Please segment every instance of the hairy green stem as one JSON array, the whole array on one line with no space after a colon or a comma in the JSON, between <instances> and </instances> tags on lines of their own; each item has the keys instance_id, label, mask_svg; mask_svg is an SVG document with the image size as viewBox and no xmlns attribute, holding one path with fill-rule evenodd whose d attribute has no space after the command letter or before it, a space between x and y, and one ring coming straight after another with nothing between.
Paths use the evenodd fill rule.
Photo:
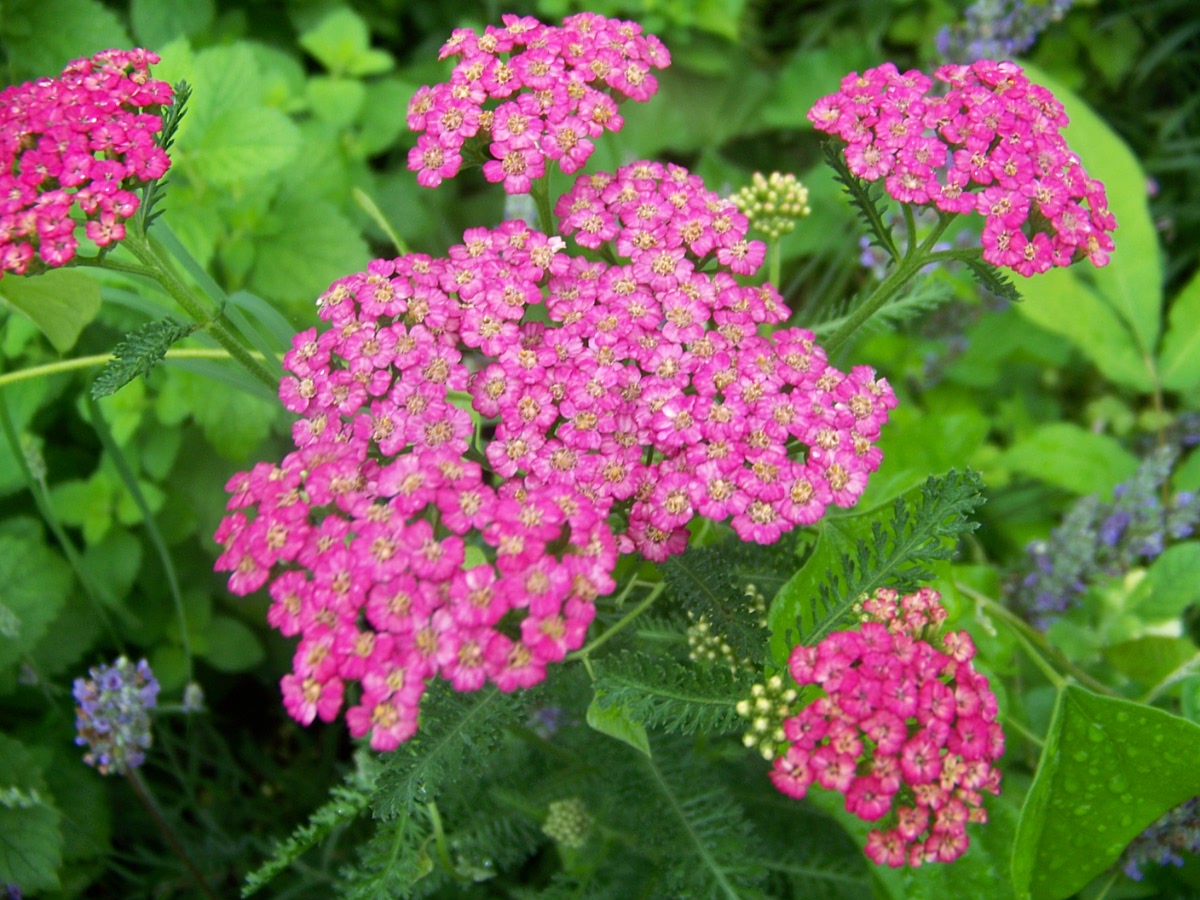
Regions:
<instances>
[{"instance_id":1,"label":"hairy green stem","mask_svg":"<svg viewBox=\"0 0 1200 900\"><path fill-rule=\"evenodd\" d=\"M0 389L15 383L72 371L101 366L111 361L114 357L110 354L98 354L58 361L0 374ZM171 360L215 360L230 359L230 354L223 349L187 348L175 348L167 351L164 358ZM260 358L261 354L251 354Z\"/></svg>"},{"instance_id":2,"label":"hairy green stem","mask_svg":"<svg viewBox=\"0 0 1200 900\"><path fill-rule=\"evenodd\" d=\"M178 840L174 832L164 818L148 787L142 780L136 769L131 768L126 771L127 779L133 788L140 801L154 820L171 849L181 860L191 876L196 886L208 900L218 899Z\"/></svg>"}]
</instances>

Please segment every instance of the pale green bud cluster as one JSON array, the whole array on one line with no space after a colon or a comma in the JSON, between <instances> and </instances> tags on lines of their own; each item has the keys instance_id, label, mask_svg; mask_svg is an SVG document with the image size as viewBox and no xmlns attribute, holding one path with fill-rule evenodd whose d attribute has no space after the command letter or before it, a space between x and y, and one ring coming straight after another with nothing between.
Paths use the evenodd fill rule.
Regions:
<instances>
[{"instance_id":1,"label":"pale green bud cluster","mask_svg":"<svg viewBox=\"0 0 1200 900\"><path fill-rule=\"evenodd\" d=\"M739 716L750 721L750 730L743 735L743 744L748 748L758 749L765 760L772 760L777 753L779 746L785 742L784 721L793 715L792 707L798 696L797 690L788 684L782 676L774 675L763 684L757 683L751 687L751 697L738 702L735 708Z\"/></svg>"},{"instance_id":2,"label":"pale green bud cluster","mask_svg":"<svg viewBox=\"0 0 1200 900\"><path fill-rule=\"evenodd\" d=\"M689 647L689 658L694 662L709 663L720 662L728 666L731 672L736 672L739 667L750 664L748 659L739 660L726 640L719 634L713 631L712 625L704 615L695 618L692 624L687 628L686 635ZM766 599L754 584L746 586L747 608L756 616L758 625L765 629L768 624Z\"/></svg>"},{"instance_id":3,"label":"pale green bud cluster","mask_svg":"<svg viewBox=\"0 0 1200 900\"><path fill-rule=\"evenodd\" d=\"M793 231L797 221L810 215L811 209L808 203L809 191L794 175L774 172L767 176L755 171L750 184L742 188L732 196L732 200L749 220L750 226L774 241Z\"/></svg>"},{"instance_id":4,"label":"pale green bud cluster","mask_svg":"<svg viewBox=\"0 0 1200 900\"><path fill-rule=\"evenodd\" d=\"M591 832L593 820L581 798L568 798L550 802L546 819L542 826L542 831L564 848L578 849L583 846Z\"/></svg>"}]
</instances>

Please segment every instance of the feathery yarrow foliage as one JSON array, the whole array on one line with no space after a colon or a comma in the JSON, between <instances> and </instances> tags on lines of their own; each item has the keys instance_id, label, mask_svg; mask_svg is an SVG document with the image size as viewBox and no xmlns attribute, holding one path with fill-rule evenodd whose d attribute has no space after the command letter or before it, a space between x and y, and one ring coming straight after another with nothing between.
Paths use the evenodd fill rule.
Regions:
<instances>
[{"instance_id":1,"label":"feathery yarrow foliage","mask_svg":"<svg viewBox=\"0 0 1200 900\"><path fill-rule=\"evenodd\" d=\"M657 91L657 80L650 70L666 68L671 56L656 36L643 34L640 25L584 12L566 18L560 27L545 25L530 17L503 15L503 27L487 26L481 35L470 29L456 29L438 57L457 59L449 82L420 88L409 103L407 122L411 129L422 134L407 161L422 186L433 187L458 173L465 159L483 158L483 175L488 181L501 183L508 194L528 194L532 181L545 175L548 160L569 175L583 166L594 150L593 140L606 131L617 132L623 125L618 103L626 98L645 102Z\"/></svg>"},{"instance_id":2,"label":"feathery yarrow foliage","mask_svg":"<svg viewBox=\"0 0 1200 900\"><path fill-rule=\"evenodd\" d=\"M1060 132L1068 122L1062 106L1047 89L1030 82L1016 63L981 60L970 65L948 64L937 69L933 77L948 88L935 93L933 80L915 69L902 74L890 63L845 77L838 92L818 100L807 115L817 129L844 140L844 157L853 175L869 182L882 181L889 197L916 207L930 206L945 214L978 213L986 217L981 239L983 260L1027 276L1086 258L1097 267L1105 265L1114 246L1109 234L1116 226L1102 183L1090 178Z\"/></svg>"},{"instance_id":3,"label":"feathery yarrow foliage","mask_svg":"<svg viewBox=\"0 0 1200 900\"><path fill-rule=\"evenodd\" d=\"M981 791L999 792L1000 771L992 765L1003 753L1004 737L997 719L997 704L987 679L971 664L976 650L967 632L944 631L945 611L935 590L923 588L904 597L889 589L879 589L862 603L864 621L860 629L834 632L814 646L797 646L789 657L789 670L799 685L818 685L823 694L782 724L786 747L775 759L770 778L783 794L801 799L813 783L845 795L845 809L864 821L881 823L869 833L865 852L874 862L894 867L957 859L968 847L966 823L987 821Z\"/></svg>"},{"instance_id":4,"label":"feathery yarrow foliage","mask_svg":"<svg viewBox=\"0 0 1200 900\"><path fill-rule=\"evenodd\" d=\"M76 745L89 747L83 760L104 775L112 773L123 774L142 765L152 741L149 710L156 706L159 685L145 658L135 664L122 655L111 665L100 665L89 670L90 678L79 678L74 681L73 695L76 702Z\"/></svg>"},{"instance_id":5,"label":"feathery yarrow foliage","mask_svg":"<svg viewBox=\"0 0 1200 900\"><path fill-rule=\"evenodd\" d=\"M101 248L125 238L125 223L139 208L137 188L164 176L171 162L156 138L163 127L161 109L173 101L171 85L150 76L149 65L159 61L157 54L139 49L130 51L110 50L70 63L59 76L12 86L0 92L0 272L25 274L65 265L74 258L78 245L73 209L83 214L85 235Z\"/></svg>"}]
</instances>

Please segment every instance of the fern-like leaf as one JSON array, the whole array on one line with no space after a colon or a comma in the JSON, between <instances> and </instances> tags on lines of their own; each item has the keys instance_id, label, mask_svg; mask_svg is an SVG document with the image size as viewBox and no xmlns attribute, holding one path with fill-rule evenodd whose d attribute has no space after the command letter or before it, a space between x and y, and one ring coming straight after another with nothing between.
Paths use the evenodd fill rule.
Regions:
<instances>
[{"instance_id":1,"label":"fern-like leaf","mask_svg":"<svg viewBox=\"0 0 1200 900\"><path fill-rule=\"evenodd\" d=\"M179 322L172 318L168 317L147 324L125 336L112 351L113 359L106 363L92 384L90 392L95 400L111 395L139 376L147 376L163 358L172 345L195 331L198 326Z\"/></svg>"},{"instance_id":2,"label":"fern-like leaf","mask_svg":"<svg viewBox=\"0 0 1200 900\"><path fill-rule=\"evenodd\" d=\"M1005 300L1012 303L1021 302L1022 297L1016 286L1009 277L994 266L978 258L966 257L963 261L967 264L975 278L984 289Z\"/></svg>"},{"instance_id":3,"label":"fern-like leaf","mask_svg":"<svg viewBox=\"0 0 1200 900\"><path fill-rule=\"evenodd\" d=\"M980 476L969 470L962 473L952 470L942 476L932 476L921 486L919 499L912 502L903 497L897 499L890 522L885 526L879 521L873 521L871 539L858 541L855 555L845 557L841 574L828 571L813 602L813 627L806 632L801 624L801 640L811 646L838 628L860 596L885 586L908 591L933 577L928 564L952 557L961 536L979 526L968 518L984 500Z\"/></svg>"},{"instance_id":4,"label":"fern-like leaf","mask_svg":"<svg viewBox=\"0 0 1200 900\"><path fill-rule=\"evenodd\" d=\"M941 278L934 275L915 282L902 294L876 311L862 326L864 331L877 331L892 328L906 321L917 318L936 309L954 298L954 287ZM818 342L833 335L851 318L849 311L856 303L840 311L838 315L829 317L809 326L816 336Z\"/></svg>"},{"instance_id":5,"label":"fern-like leaf","mask_svg":"<svg viewBox=\"0 0 1200 900\"><path fill-rule=\"evenodd\" d=\"M342 871L336 893L329 893L343 900L393 900L412 896L415 885L433 870L433 862L424 846L428 825L424 816L402 815L395 819L378 825L374 835L359 849L359 863Z\"/></svg>"},{"instance_id":6,"label":"fern-like leaf","mask_svg":"<svg viewBox=\"0 0 1200 900\"><path fill-rule=\"evenodd\" d=\"M834 171L835 177L842 185L850 201L867 227L871 236L871 243L883 248L893 260L899 260L900 254L896 246L892 229L886 222L886 211L883 198L885 194L882 184L863 181L851 172L846 162L840 145L834 141L823 141L822 148L826 161Z\"/></svg>"},{"instance_id":7,"label":"fern-like leaf","mask_svg":"<svg viewBox=\"0 0 1200 900\"><path fill-rule=\"evenodd\" d=\"M681 555L671 557L659 565L665 580L680 605L696 619L705 618L711 627L732 649L736 658L758 662L763 658L766 641L760 613L754 610L746 595L747 586L754 585L769 599L781 585L790 571L791 541L786 541L767 547L730 538L718 544L690 549Z\"/></svg>"},{"instance_id":8,"label":"fern-like leaf","mask_svg":"<svg viewBox=\"0 0 1200 900\"><path fill-rule=\"evenodd\" d=\"M248 897L260 890L307 851L328 837L334 829L348 824L367 808L374 792L374 782L379 769L365 753L359 753L356 759L358 768L346 778L344 783L331 789L328 801L313 812L306 824L296 829L288 838L277 845L270 859L246 877L241 893L241 897Z\"/></svg>"},{"instance_id":9,"label":"fern-like leaf","mask_svg":"<svg viewBox=\"0 0 1200 900\"><path fill-rule=\"evenodd\" d=\"M191 94L191 88L186 81L180 81L174 88L174 102L163 111L163 126L156 143L166 152L172 145L180 123L186 112L187 103ZM156 208L164 195L167 183L167 179L156 179L144 185L137 215L137 225L143 235L162 212Z\"/></svg>"},{"instance_id":10,"label":"fern-like leaf","mask_svg":"<svg viewBox=\"0 0 1200 900\"><path fill-rule=\"evenodd\" d=\"M676 742L655 744L653 757L641 759L647 776L650 799L659 805L662 832L657 839L666 842L667 895L708 900L753 900L763 896L759 887L766 875L753 850L758 841L742 809L719 780L719 776L689 746Z\"/></svg>"},{"instance_id":11,"label":"fern-like leaf","mask_svg":"<svg viewBox=\"0 0 1200 900\"><path fill-rule=\"evenodd\" d=\"M602 706L625 706L633 719L648 727L660 728L669 733L690 734L700 732L707 734L728 734L744 730L745 722L736 713L735 706L739 700L749 696L752 679L749 673L733 674L724 666L699 666L664 657L655 657L633 652L624 652L597 659L594 664L597 675L595 686Z\"/></svg>"},{"instance_id":12,"label":"fern-like leaf","mask_svg":"<svg viewBox=\"0 0 1200 900\"><path fill-rule=\"evenodd\" d=\"M506 725L520 720L525 708L522 694L504 694L490 687L477 692L459 693L439 684L431 687L422 704L421 731L387 757L379 783L379 793L373 807L376 817L388 820L419 810L425 803L435 800L445 783L478 776L487 762L489 751L496 746Z\"/></svg>"}]
</instances>

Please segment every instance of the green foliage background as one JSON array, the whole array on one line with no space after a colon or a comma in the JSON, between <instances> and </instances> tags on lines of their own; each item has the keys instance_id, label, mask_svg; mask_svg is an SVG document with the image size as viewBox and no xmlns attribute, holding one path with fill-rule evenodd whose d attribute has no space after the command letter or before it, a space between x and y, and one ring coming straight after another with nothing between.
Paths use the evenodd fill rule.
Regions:
<instances>
[{"instance_id":1,"label":"green foliage background","mask_svg":"<svg viewBox=\"0 0 1200 900\"><path fill-rule=\"evenodd\" d=\"M1193 427L1200 410L1200 46L1189 0L1081 2L1041 37L1028 64L1070 106L1070 140L1092 175L1106 182L1120 228L1109 268L1059 270L1018 285L1025 301L991 309L968 272L928 275L913 317L867 333L839 358L877 367L901 398L882 443L886 461L860 505L761 557L716 540L663 568L669 600L584 666L571 665L525 696L435 694L426 703L421 735L386 758L353 751L340 726L301 729L283 715L275 682L290 667L291 646L265 627L263 597L234 600L211 570L228 477L288 447L290 422L275 400L228 362L179 353L102 399L92 382L109 351L131 331L142 348L208 351L210 340L163 323L174 310L166 294L122 274L66 271L0 282L0 407L6 436L0 452L0 790L0 880L45 898L196 896L151 819L134 810L130 789L83 768L73 743L72 679L121 650L148 656L168 698L200 682L209 712L159 715L148 779L200 868L225 897L244 884L278 897L953 897L963 883L1007 890L1014 841L1037 866L1018 870L1012 890L1067 897L1113 862L1117 837L1067 850L1087 823L1135 808L1119 798L1143 788L1117 752L1103 757L1094 778L1133 780L1076 818L1054 818L1064 772L1038 772L1038 734L1070 754L1096 726L1114 733L1147 695L1171 711L1167 748L1194 774L1200 683L1182 616L1200 597L1197 544L1177 545L1146 570L1099 586L1049 634L1057 653L1126 700L1058 692L1018 649L1023 638L979 607L1022 563L1025 544L1046 536L1077 497L1110 494L1161 436ZM0 0L0 83L56 74L67 61L109 47L147 46L163 56L155 75L194 89L176 140L161 222L203 269L190 275L274 353L317 322L313 300L332 280L405 249L439 254L469 226L498 222L505 198L473 171L426 192L407 169L406 103L417 87L444 77L435 51L454 27L492 23L507 11L553 20L584 7L570 0L509 3L271 0ZM798 805L764 787L765 764L741 748L734 706L799 636L828 633L865 584L914 584L930 577L975 639L1010 720L1005 792L953 870L902 874L868 870L836 799ZM810 188L813 216L782 241L783 290L798 324L828 333L871 276L858 263L857 222L804 115L845 73L892 60L902 67L934 65L937 28L960 19L965 5L937 0L862 0L833 4L784 0L595 0L586 9L636 20L665 40L675 59L652 103L626 109L626 129L597 148L592 169L652 156L683 163L724 194L746 183L754 170L795 172ZM708 616L757 672L699 669L687 659L687 614ZM581 797L598 823L583 849L558 846L540 829L550 801ZM775 601L766 630L732 604L750 582ZM1152 881L1163 897L1200 889L1200 871L1194 863ZM1184 454L1171 486L1200 490L1200 452ZM1120 831L1125 841L1168 801L1155 794ZM1073 881L1040 864L1058 849L1083 873ZM1027 789L1042 817L1017 819ZM573 710L550 732L546 710ZM1198 792L1182 775L1171 797ZM94 367L57 365L96 356Z\"/></svg>"}]
</instances>

